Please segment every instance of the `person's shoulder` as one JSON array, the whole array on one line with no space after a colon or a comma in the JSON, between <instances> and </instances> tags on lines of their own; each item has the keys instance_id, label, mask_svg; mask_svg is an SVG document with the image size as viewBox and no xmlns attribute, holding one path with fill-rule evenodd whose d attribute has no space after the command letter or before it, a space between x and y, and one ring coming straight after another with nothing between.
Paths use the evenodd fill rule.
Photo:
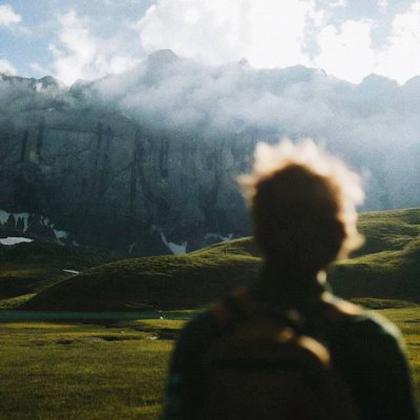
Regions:
<instances>
[{"instance_id":1,"label":"person's shoulder","mask_svg":"<svg viewBox=\"0 0 420 420\"><path fill-rule=\"evenodd\" d=\"M211 310L204 310L196 315L184 325L177 341L177 348L183 351L189 351L187 350L195 351L204 348L217 336L219 329L217 322L212 314Z\"/></svg>"},{"instance_id":2,"label":"person's shoulder","mask_svg":"<svg viewBox=\"0 0 420 420\"><path fill-rule=\"evenodd\" d=\"M384 338L390 341L400 342L402 335L397 326L377 312L368 309L364 307L334 296L331 300L331 302L340 312L346 316L348 321L347 326L352 333L356 332L365 337L371 337Z\"/></svg>"},{"instance_id":3,"label":"person's shoulder","mask_svg":"<svg viewBox=\"0 0 420 420\"><path fill-rule=\"evenodd\" d=\"M386 318L378 313L370 310L365 310L365 318L363 323L363 327L366 332L372 334L383 337L387 337L391 341L395 341L400 342L402 338L402 334L396 325Z\"/></svg>"},{"instance_id":4,"label":"person's shoulder","mask_svg":"<svg viewBox=\"0 0 420 420\"><path fill-rule=\"evenodd\" d=\"M200 312L187 322L183 328L181 332L181 336L187 337L191 335L193 336L200 335L206 332L212 332L216 327L216 323L212 314L210 310L205 310Z\"/></svg>"}]
</instances>

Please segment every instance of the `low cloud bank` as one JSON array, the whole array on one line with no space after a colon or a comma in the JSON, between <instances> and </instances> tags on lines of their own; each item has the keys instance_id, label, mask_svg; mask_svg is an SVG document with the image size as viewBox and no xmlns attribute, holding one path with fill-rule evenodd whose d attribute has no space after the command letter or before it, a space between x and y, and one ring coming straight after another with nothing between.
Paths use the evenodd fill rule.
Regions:
<instances>
[{"instance_id":1,"label":"low cloud bank","mask_svg":"<svg viewBox=\"0 0 420 420\"><path fill-rule=\"evenodd\" d=\"M220 133L244 133L253 131L262 135L287 135L295 138L309 136L339 149L343 148L379 150L383 147L403 147L418 144L420 100L420 77L415 77L402 86L382 76L371 75L357 85L334 78L319 70L298 66L282 69L255 69L244 61L222 66L206 66L188 59L179 58L169 50L163 50L149 56L143 63L132 70L121 75L111 76L95 82L90 89L91 97L109 106L117 106L121 111L142 123L159 128L192 130L201 135L216 135Z\"/></svg>"},{"instance_id":2,"label":"low cloud bank","mask_svg":"<svg viewBox=\"0 0 420 420\"><path fill-rule=\"evenodd\" d=\"M255 69L245 61L218 66L209 66L175 55L171 50L162 50L150 55L134 68L121 74L106 77L94 82L76 82L69 90L50 78L35 80L7 78L0 82L0 108L10 123L10 115L15 121L57 109L65 121L68 110L90 109L90 113L111 112L118 113L144 128L198 139L228 139L232 136L251 136L257 139L277 139L286 135L294 139L310 137L325 145L333 152L345 158L365 175L371 188L375 190L375 185L392 185L393 198L377 198L385 208L388 202L420 204L418 193L420 181L420 77L415 77L400 87L395 81L372 74L357 85L337 79L320 70L298 66L281 69Z\"/></svg>"}]
</instances>

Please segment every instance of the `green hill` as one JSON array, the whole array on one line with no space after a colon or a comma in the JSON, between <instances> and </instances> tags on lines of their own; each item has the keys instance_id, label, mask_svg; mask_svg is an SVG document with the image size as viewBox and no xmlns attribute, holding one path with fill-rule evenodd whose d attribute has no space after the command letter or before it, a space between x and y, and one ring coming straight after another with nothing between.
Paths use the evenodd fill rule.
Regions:
<instances>
[{"instance_id":1,"label":"green hill","mask_svg":"<svg viewBox=\"0 0 420 420\"><path fill-rule=\"evenodd\" d=\"M124 259L89 269L80 274L60 282L44 290L23 305L21 309L63 311L137 310L150 307L163 309L176 308L191 308L201 306L223 294L233 287L253 281L258 273L260 262L257 251L249 237L222 243L182 256L164 256ZM365 245L354 258L341 262L334 268L330 278L335 291L346 297L409 298L420 296L420 209L415 209L366 213L360 216L360 229L367 238Z\"/></svg>"},{"instance_id":2,"label":"green hill","mask_svg":"<svg viewBox=\"0 0 420 420\"><path fill-rule=\"evenodd\" d=\"M256 277L260 259L249 252L252 248L249 239L240 239L220 244L182 256L161 256L126 259L99 266L50 287L25 304L24 309L78 311L137 310L149 307L166 308L190 308L200 306L229 290L236 285L248 282Z\"/></svg>"},{"instance_id":3,"label":"green hill","mask_svg":"<svg viewBox=\"0 0 420 420\"><path fill-rule=\"evenodd\" d=\"M347 297L365 297L369 296L395 298L420 296L420 209L409 209L394 211L372 212L363 214L360 219L359 228L366 238L366 242L363 248L352 258L337 264L330 276L330 281L338 294Z\"/></svg>"},{"instance_id":4,"label":"green hill","mask_svg":"<svg viewBox=\"0 0 420 420\"><path fill-rule=\"evenodd\" d=\"M30 298L35 294L57 282L71 276L73 271L77 272L110 260L110 256L104 252L100 252L82 247L76 247L64 246L52 241L38 240L28 243L22 243L11 246L0 246L0 309L12 307Z\"/></svg>"}]
</instances>

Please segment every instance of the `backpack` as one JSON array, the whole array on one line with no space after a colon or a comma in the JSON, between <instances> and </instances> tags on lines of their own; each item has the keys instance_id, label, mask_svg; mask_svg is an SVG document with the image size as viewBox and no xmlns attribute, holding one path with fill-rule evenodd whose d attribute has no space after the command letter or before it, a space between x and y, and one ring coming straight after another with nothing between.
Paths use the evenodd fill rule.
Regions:
<instances>
[{"instance_id":1,"label":"backpack","mask_svg":"<svg viewBox=\"0 0 420 420\"><path fill-rule=\"evenodd\" d=\"M221 328L222 333L209 348L205 356L206 388L206 401L201 419L210 420L234 420L238 419L279 420L358 420L357 409L349 389L333 366L327 345L320 340L305 334L303 317L296 310L252 301L245 288L212 309L211 313Z\"/></svg>"}]
</instances>

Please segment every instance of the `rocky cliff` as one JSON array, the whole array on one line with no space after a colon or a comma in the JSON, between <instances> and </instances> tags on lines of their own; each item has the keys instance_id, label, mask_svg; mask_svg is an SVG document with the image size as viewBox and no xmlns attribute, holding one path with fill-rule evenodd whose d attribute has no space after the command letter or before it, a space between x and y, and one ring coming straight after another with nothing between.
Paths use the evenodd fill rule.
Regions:
<instances>
[{"instance_id":1,"label":"rocky cliff","mask_svg":"<svg viewBox=\"0 0 420 420\"><path fill-rule=\"evenodd\" d=\"M3 212L3 222L23 231L28 228L28 220L19 222L18 213L32 215L30 225L39 235L60 236L55 232L67 232L61 239L80 244L102 246L125 254L146 255L170 252L182 253L221 238L247 234L249 230L245 209L234 179L236 175L248 169L254 146L258 140L273 141L283 135L316 137L368 174L369 208L387 208L419 205L420 152L410 108L405 110L407 118L388 116L390 125L404 124L399 129L410 131L410 137L396 147L398 127L390 127L393 139L384 138L383 116L389 109L374 109L376 103L382 104L384 92L401 92L401 88L374 79L365 81L366 87L355 86L329 78L321 72L300 67L281 70L253 70L245 62L221 68L205 68L166 51L151 56L132 72L89 83L80 81L68 89L49 76L39 80L4 76L0 79L0 208ZM337 98L343 98L345 106L337 104L339 119L335 121L331 111ZM327 102L330 110L320 107ZM364 104L358 110L356 101ZM351 136L346 128L351 126Z\"/></svg>"}]
</instances>

